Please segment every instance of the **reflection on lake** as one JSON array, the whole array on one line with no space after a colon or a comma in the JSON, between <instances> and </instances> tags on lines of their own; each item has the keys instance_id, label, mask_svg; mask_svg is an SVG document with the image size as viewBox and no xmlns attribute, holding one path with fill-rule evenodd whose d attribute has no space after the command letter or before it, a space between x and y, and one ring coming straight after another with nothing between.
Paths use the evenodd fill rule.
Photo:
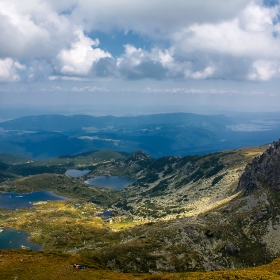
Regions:
<instances>
[{"instance_id":1,"label":"reflection on lake","mask_svg":"<svg viewBox=\"0 0 280 280\"><path fill-rule=\"evenodd\" d=\"M68 170L64 173L67 175L71 177L80 177L85 175L89 173L92 170L81 170L72 169Z\"/></svg>"},{"instance_id":2,"label":"reflection on lake","mask_svg":"<svg viewBox=\"0 0 280 280\"><path fill-rule=\"evenodd\" d=\"M116 176L108 176L110 177L104 176L99 176L87 181L86 182L86 183L100 187L111 188L109 189L117 190L121 190L130 185L134 183L136 180L129 178L122 177Z\"/></svg>"},{"instance_id":3,"label":"reflection on lake","mask_svg":"<svg viewBox=\"0 0 280 280\"><path fill-rule=\"evenodd\" d=\"M32 207L32 202L44 201L63 200L67 199L67 198L51 193L53 192L45 191L38 191L40 192L35 192L27 194L9 193L3 193L0 197L0 208L13 209L24 207L28 208Z\"/></svg>"},{"instance_id":4,"label":"reflection on lake","mask_svg":"<svg viewBox=\"0 0 280 280\"><path fill-rule=\"evenodd\" d=\"M0 228L0 249L13 249L24 248L28 249L29 248L33 250L38 250L42 249L42 246L37 245L30 242L29 242L28 238L31 235L23 231L14 229L6 228Z\"/></svg>"}]
</instances>

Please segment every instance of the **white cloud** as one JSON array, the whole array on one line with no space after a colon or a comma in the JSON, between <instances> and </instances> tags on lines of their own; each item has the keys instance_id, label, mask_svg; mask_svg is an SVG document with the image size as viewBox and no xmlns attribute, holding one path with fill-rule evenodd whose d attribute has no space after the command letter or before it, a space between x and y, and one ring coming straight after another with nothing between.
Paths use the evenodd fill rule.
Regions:
<instances>
[{"instance_id":1,"label":"white cloud","mask_svg":"<svg viewBox=\"0 0 280 280\"><path fill-rule=\"evenodd\" d=\"M250 2L245 9L241 12L240 19L240 27L245 30L251 32L259 32L268 31L265 29L273 27L273 19L277 15L278 9L276 8L272 8L262 7L255 2Z\"/></svg>"},{"instance_id":2,"label":"white cloud","mask_svg":"<svg viewBox=\"0 0 280 280\"><path fill-rule=\"evenodd\" d=\"M94 40L84 35L82 30L77 29L73 32L77 37L77 41L71 44L71 49L62 49L57 56L61 66L59 70L62 74L67 75L87 75L91 69L93 63L97 62L100 58L111 57L110 53L104 51L99 48L92 48L92 46L99 46L99 39Z\"/></svg>"},{"instance_id":3,"label":"white cloud","mask_svg":"<svg viewBox=\"0 0 280 280\"><path fill-rule=\"evenodd\" d=\"M186 70L184 74L185 74L185 77L190 77L194 79L205 79L210 77L214 74L215 70L216 69L210 66L209 66L207 67L201 71L199 71L191 72L190 70Z\"/></svg>"},{"instance_id":4,"label":"white cloud","mask_svg":"<svg viewBox=\"0 0 280 280\"><path fill-rule=\"evenodd\" d=\"M26 68L25 66L14 60L10 58L5 58L7 59L0 59L0 82L15 82L20 80L20 77L17 70L25 70Z\"/></svg>"},{"instance_id":5,"label":"white cloud","mask_svg":"<svg viewBox=\"0 0 280 280\"><path fill-rule=\"evenodd\" d=\"M102 88L94 86L93 87L87 86L85 87L74 87L70 90L76 92L82 92L86 91L93 92L107 92L109 91L105 88Z\"/></svg>"},{"instance_id":6,"label":"white cloud","mask_svg":"<svg viewBox=\"0 0 280 280\"><path fill-rule=\"evenodd\" d=\"M72 14L75 19L79 19L81 23L84 22L87 29L96 29L106 31L117 29L127 31L132 30L139 34L144 34L149 36L158 38L160 37L164 39L175 31L195 22L199 23L214 22L218 22L232 18L248 4L251 0L226 0L228 1L212 0L189 1L181 0L172 1L152 0L148 1L136 0L132 1L128 0L120 0L116 1L106 0L101 1L93 0L77 0L70 3L77 4ZM62 10L67 8L67 1L64 5L57 1L51 0L53 7L58 7Z\"/></svg>"},{"instance_id":7,"label":"white cloud","mask_svg":"<svg viewBox=\"0 0 280 280\"><path fill-rule=\"evenodd\" d=\"M273 37L273 31L277 31L279 27L278 25L273 26L273 18L275 15L275 8L271 9L257 6L251 3L241 15L230 21L222 22L218 24L195 24L178 32L174 36L174 43L178 51L182 53L187 53L195 51L212 52L223 54L227 54L235 56L243 56L255 58L259 56L264 57L280 57L280 39ZM245 17L250 13L250 17ZM257 11L255 14L253 10Z\"/></svg>"},{"instance_id":8,"label":"white cloud","mask_svg":"<svg viewBox=\"0 0 280 280\"><path fill-rule=\"evenodd\" d=\"M259 60L258 60L254 62L252 67L252 71L248 76L249 79L254 80L258 80L267 81L273 78L279 77L280 75L280 63L275 61Z\"/></svg>"},{"instance_id":9,"label":"white cloud","mask_svg":"<svg viewBox=\"0 0 280 280\"><path fill-rule=\"evenodd\" d=\"M234 79L239 78L257 80L268 80L277 76L276 65L280 63L280 38L274 35L280 31L280 27L279 23L275 24L274 20L279 12L278 6L272 7L266 7L258 5L256 1L251 1L244 10L239 13L232 19L216 23L193 24L176 32L173 37L173 55L176 59L177 64L183 66L182 61L186 61L184 67L188 67L184 71L186 77L197 79L203 79L208 77ZM270 61L277 61L276 64Z\"/></svg>"},{"instance_id":10,"label":"white cloud","mask_svg":"<svg viewBox=\"0 0 280 280\"><path fill-rule=\"evenodd\" d=\"M144 2L139 0L98 1L94 0L29 0L28 2L19 0L0 1L0 60L12 59L13 63L11 67L4 66L15 74L13 80L19 79L18 72L23 62L29 66L21 71L26 71L26 81L31 82L44 76L50 81L57 79L61 74L60 80L79 80L83 81L90 76L135 79L176 79L180 78L199 80L212 78L260 80L265 81L279 77L280 51L280 24L275 22L280 6L268 7L263 6L261 0L209 0L191 1L179 0L173 1L152 0ZM108 32L116 30L126 32L131 31L135 34L154 40L154 47L150 50L133 46L134 42L128 42L125 46L124 53L115 58L108 52L99 47L99 40L90 38L88 34L95 30ZM169 48L159 48L157 38L168 42ZM33 70L29 67L35 60L36 64Z\"/></svg>"},{"instance_id":11,"label":"white cloud","mask_svg":"<svg viewBox=\"0 0 280 280\"><path fill-rule=\"evenodd\" d=\"M28 2L17 0L12 0L10 1L1 1L0 4L0 57L17 57L18 59L25 58L52 58L59 49L66 44L73 36L71 30L71 23L64 15L60 15L54 10L50 6L47 1L29 0Z\"/></svg>"}]
</instances>

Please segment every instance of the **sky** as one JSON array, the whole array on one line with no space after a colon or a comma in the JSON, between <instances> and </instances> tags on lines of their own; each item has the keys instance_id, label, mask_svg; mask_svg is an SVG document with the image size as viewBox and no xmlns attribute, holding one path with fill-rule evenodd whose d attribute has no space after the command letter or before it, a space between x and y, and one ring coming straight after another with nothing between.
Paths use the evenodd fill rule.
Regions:
<instances>
[{"instance_id":1,"label":"sky","mask_svg":"<svg viewBox=\"0 0 280 280\"><path fill-rule=\"evenodd\" d=\"M202 113L214 113L232 111L280 111L280 3L276 0L144 0L58 0L0 0L0 110L23 109L32 112L58 112L121 115L182 111Z\"/></svg>"}]
</instances>

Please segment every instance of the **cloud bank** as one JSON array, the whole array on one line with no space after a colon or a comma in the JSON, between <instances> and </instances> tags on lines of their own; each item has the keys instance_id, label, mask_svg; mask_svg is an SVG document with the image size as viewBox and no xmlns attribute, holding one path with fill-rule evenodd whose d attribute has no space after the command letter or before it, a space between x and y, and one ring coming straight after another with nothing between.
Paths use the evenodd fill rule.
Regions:
<instances>
[{"instance_id":1,"label":"cloud bank","mask_svg":"<svg viewBox=\"0 0 280 280\"><path fill-rule=\"evenodd\" d=\"M232 0L222 1L214 0L184 1L180 0L172 1L153 0L145 2L138 0L133 1L123 0L114 1L66 0L57 1L51 0L32 0L25 2L18 0L0 1L0 82L16 82L21 81L31 83L37 80L51 81L57 79L100 79L139 80L143 79L160 80L207 80L212 79L258 81L267 81L280 78L280 6L278 1L240 0ZM97 37L92 37L95 31L111 34L131 32L149 41L153 47L147 49L143 46L136 46L134 40L123 45L123 52L114 56L108 51Z\"/></svg>"}]
</instances>

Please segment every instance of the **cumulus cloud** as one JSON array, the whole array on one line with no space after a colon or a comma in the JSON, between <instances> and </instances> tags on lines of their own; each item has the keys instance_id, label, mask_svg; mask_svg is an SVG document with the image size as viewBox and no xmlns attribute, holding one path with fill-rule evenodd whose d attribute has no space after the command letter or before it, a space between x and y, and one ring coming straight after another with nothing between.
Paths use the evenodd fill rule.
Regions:
<instances>
[{"instance_id":1,"label":"cumulus cloud","mask_svg":"<svg viewBox=\"0 0 280 280\"><path fill-rule=\"evenodd\" d=\"M19 61L14 61L14 60L10 58L5 58L7 59L0 59L0 81L3 82L15 82L20 80L20 76L18 74L18 70L25 70L26 67L18 62Z\"/></svg>"},{"instance_id":2,"label":"cumulus cloud","mask_svg":"<svg viewBox=\"0 0 280 280\"><path fill-rule=\"evenodd\" d=\"M189 69L185 69L185 76L193 78L207 78L211 76L215 78L226 78L231 79L240 78L240 73L243 73L243 80L248 78L253 79L268 80L275 76L275 63L267 62L274 60L280 61L280 40L277 35L280 27L279 23L275 22L279 11L277 6L270 7L258 5L255 1L251 1L242 12L241 10L233 19L216 23L194 24L180 30L174 34L173 41L174 48L173 52L178 64L184 60L188 62L191 67L201 67L194 72Z\"/></svg>"},{"instance_id":3,"label":"cumulus cloud","mask_svg":"<svg viewBox=\"0 0 280 280\"><path fill-rule=\"evenodd\" d=\"M99 48L92 48L92 46L99 46L99 39L94 40L84 35L82 30L77 29L73 31L77 37L77 41L71 44L71 49L62 49L57 56L57 58L61 66L60 67L59 72L66 75L87 75L91 69L93 63L97 62L100 58L111 57L110 53L104 51Z\"/></svg>"},{"instance_id":4,"label":"cumulus cloud","mask_svg":"<svg viewBox=\"0 0 280 280\"><path fill-rule=\"evenodd\" d=\"M0 1L0 57L16 57L17 59L36 58L52 58L57 52L60 49L71 40L73 36L71 30L71 22L64 15L60 15L49 5L47 1L30 0L28 3L20 0L14 0L10 1Z\"/></svg>"},{"instance_id":5,"label":"cumulus cloud","mask_svg":"<svg viewBox=\"0 0 280 280\"><path fill-rule=\"evenodd\" d=\"M225 1L215 0L206 0L194 1L176 0L175 2L158 0L145 1L137 0L132 1L128 0L120 0L116 1L106 0L101 1L83 0L72 1L69 3L75 3L76 7L72 12L73 17L85 23L86 28L90 29L93 28L104 31L108 31L115 29L127 31L129 30L155 38L163 37L165 39L175 31L195 22L199 23L214 22L218 22L232 18L248 4L251 0L229 0ZM67 9L67 3L62 4L57 1L51 0L52 5L56 8L59 4L60 10Z\"/></svg>"},{"instance_id":6,"label":"cumulus cloud","mask_svg":"<svg viewBox=\"0 0 280 280\"><path fill-rule=\"evenodd\" d=\"M251 3L241 15L230 21L222 22L218 24L203 24L201 25L195 24L178 32L174 36L174 42L179 52L190 52L194 51L213 52L224 54L229 54L237 57L240 56L252 57L263 56L275 56L279 57L279 40L273 36L273 31L277 31L280 27L277 25L273 25L273 19L276 14L276 9L260 7L255 4Z\"/></svg>"},{"instance_id":7,"label":"cumulus cloud","mask_svg":"<svg viewBox=\"0 0 280 280\"><path fill-rule=\"evenodd\" d=\"M120 72L125 78L132 79L138 79L147 78L156 79L160 80L160 79L164 78L168 70L166 66L168 63L168 56L166 53L165 55L159 50L155 48L150 52L146 51L141 48L136 48L128 43L125 47L125 52L122 56L117 59L117 67ZM170 57L171 61L173 59Z\"/></svg>"},{"instance_id":8,"label":"cumulus cloud","mask_svg":"<svg viewBox=\"0 0 280 280\"><path fill-rule=\"evenodd\" d=\"M280 77L280 62L276 61L260 60L258 60L253 63L251 72L248 76L249 79L254 80L258 80L267 81L273 78Z\"/></svg>"},{"instance_id":9,"label":"cumulus cloud","mask_svg":"<svg viewBox=\"0 0 280 280\"><path fill-rule=\"evenodd\" d=\"M102 77L116 77L118 76L117 72L116 61L117 60L112 57L107 57L103 58L100 58L97 62L93 64L91 73L92 73L93 76Z\"/></svg>"},{"instance_id":10,"label":"cumulus cloud","mask_svg":"<svg viewBox=\"0 0 280 280\"><path fill-rule=\"evenodd\" d=\"M112 77L116 79L124 78L133 80L149 78L157 80L168 79L191 79L195 80L212 79L243 79L267 81L279 77L280 53L280 42L279 3L275 0L229 0L225 1L215 0L188 1L182 0L171 1L153 0L144 3L139 0L98 1L94 0L32 0L25 2L20 0L0 1L0 56L3 72L9 78L1 79L7 81L15 81L20 79L18 71L25 71L25 81L31 82L44 76L48 76L50 81L57 79L83 80L92 77ZM153 47L149 49L134 46L134 42L125 44L123 54L114 57L107 51L101 48L98 39L90 37L90 31L110 31L117 30L124 33L130 31L152 41ZM160 47L158 41L165 39L170 47ZM17 69L16 63L28 65L25 69Z\"/></svg>"},{"instance_id":11,"label":"cumulus cloud","mask_svg":"<svg viewBox=\"0 0 280 280\"><path fill-rule=\"evenodd\" d=\"M205 79L211 77L215 71L215 68L214 68L210 66L207 67L201 71L189 72L191 71L187 70L185 71L185 75L186 77L190 77L194 79Z\"/></svg>"}]
</instances>

